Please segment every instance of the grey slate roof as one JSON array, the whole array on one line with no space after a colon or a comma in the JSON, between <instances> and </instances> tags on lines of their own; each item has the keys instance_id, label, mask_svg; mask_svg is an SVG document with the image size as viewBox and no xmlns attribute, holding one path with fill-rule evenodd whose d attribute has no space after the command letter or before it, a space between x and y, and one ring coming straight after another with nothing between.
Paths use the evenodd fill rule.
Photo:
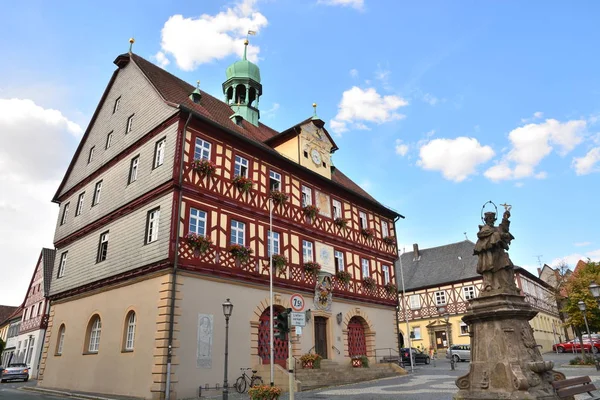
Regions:
<instances>
[{"instance_id":1,"label":"grey slate roof","mask_svg":"<svg viewBox=\"0 0 600 400\"><path fill-rule=\"evenodd\" d=\"M0 325L3 325L3 322L13 314L18 308L18 306L12 306L0 305Z\"/></svg>"},{"instance_id":2,"label":"grey slate roof","mask_svg":"<svg viewBox=\"0 0 600 400\"><path fill-rule=\"evenodd\" d=\"M414 251L402 254L401 258L406 291L435 286L472 279L481 277L476 271L478 257L472 254L475 244L468 240L460 242L426 249L419 249L419 258L415 259ZM400 263L398 259L395 264L396 272L396 276L400 278ZM402 281L398 280L399 286Z\"/></svg>"},{"instance_id":3,"label":"grey slate roof","mask_svg":"<svg viewBox=\"0 0 600 400\"><path fill-rule=\"evenodd\" d=\"M44 285L44 294L47 298L49 296L50 288L50 284L53 277L53 270L55 258L56 251L52 249L44 248L42 250L43 269Z\"/></svg>"}]
</instances>

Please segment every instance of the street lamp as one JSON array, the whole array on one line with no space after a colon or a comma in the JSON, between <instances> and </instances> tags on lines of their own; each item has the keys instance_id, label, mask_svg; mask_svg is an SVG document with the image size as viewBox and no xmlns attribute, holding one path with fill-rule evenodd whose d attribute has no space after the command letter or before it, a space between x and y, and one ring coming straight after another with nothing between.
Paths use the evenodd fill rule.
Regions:
<instances>
[{"instance_id":1,"label":"street lamp","mask_svg":"<svg viewBox=\"0 0 600 400\"><path fill-rule=\"evenodd\" d=\"M585 310L586 312L586 305L581 299L578 303L578 306L581 311L582 311L588 335L588 339L590 343L590 345L593 345L591 339L590 332L586 315ZM583 342L582 345L582 355L584 351L583 348Z\"/></svg>"},{"instance_id":2,"label":"street lamp","mask_svg":"<svg viewBox=\"0 0 600 400\"><path fill-rule=\"evenodd\" d=\"M600 303L600 285L599 285L593 281L592 281L589 286L589 289L593 297Z\"/></svg>"},{"instance_id":3,"label":"street lamp","mask_svg":"<svg viewBox=\"0 0 600 400\"><path fill-rule=\"evenodd\" d=\"M225 349L224 377L222 397L223 400L228 400L228 374L227 376L228 370L228 340L229 318L232 313L233 305L228 298L222 305L223 309L223 313L225 317L226 323Z\"/></svg>"},{"instance_id":4,"label":"street lamp","mask_svg":"<svg viewBox=\"0 0 600 400\"><path fill-rule=\"evenodd\" d=\"M439 314L443 314L444 319L446 323L446 336L448 347L448 353L450 357L450 362L451 370L455 370L455 363L452 352L450 336L449 329L449 320L450 316L445 307L441 306L442 307L438 307L438 312Z\"/></svg>"}]
</instances>

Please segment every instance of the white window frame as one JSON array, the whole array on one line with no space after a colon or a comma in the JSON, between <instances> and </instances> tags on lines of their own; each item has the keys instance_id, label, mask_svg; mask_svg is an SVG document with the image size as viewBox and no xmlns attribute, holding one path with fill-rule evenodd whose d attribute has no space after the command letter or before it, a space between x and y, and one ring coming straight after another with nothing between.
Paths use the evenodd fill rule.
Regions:
<instances>
[{"instance_id":1,"label":"white window frame","mask_svg":"<svg viewBox=\"0 0 600 400\"><path fill-rule=\"evenodd\" d=\"M365 212L361 211L359 211L359 215L360 227L362 229L367 229L368 227L368 220L367 215Z\"/></svg>"},{"instance_id":2,"label":"white window frame","mask_svg":"<svg viewBox=\"0 0 600 400\"><path fill-rule=\"evenodd\" d=\"M88 157L88 164L90 164L93 160L95 150L95 146L92 146L90 149Z\"/></svg>"},{"instance_id":3,"label":"white window frame","mask_svg":"<svg viewBox=\"0 0 600 400\"><path fill-rule=\"evenodd\" d=\"M130 312L129 317L127 323L125 350L128 351L133 351L134 349L135 334L136 322L136 313L134 312Z\"/></svg>"},{"instance_id":4,"label":"white window frame","mask_svg":"<svg viewBox=\"0 0 600 400\"><path fill-rule=\"evenodd\" d=\"M205 211L197 209L192 207L190 208L189 225L189 232L194 233L198 235L206 236L207 213ZM195 227L195 229L192 228Z\"/></svg>"},{"instance_id":5,"label":"white window frame","mask_svg":"<svg viewBox=\"0 0 600 400\"><path fill-rule=\"evenodd\" d=\"M69 211L70 206L70 202L67 202L64 206L60 225L64 225L66 223Z\"/></svg>"},{"instance_id":6,"label":"white window frame","mask_svg":"<svg viewBox=\"0 0 600 400\"><path fill-rule=\"evenodd\" d=\"M194 157L194 159L201 160L203 159L210 160L211 152L211 143L201 138L197 137L195 140Z\"/></svg>"},{"instance_id":7,"label":"white window frame","mask_svg":"<svg viewBox=\"0 0 600 400\"><path fill-rule=\"evenodd\" d=\"M465 300L469 300L475 298L475 287L471 285L472 286L465 286L462 288L463 292L463 297Z\"/></svg>"},{"instance_id":8,"label":"white window frame","mask_svg":"<svg viewBox=\"0 0 600 400\"><path fill-rule=\"evenodd\" d=\"M132 130L133 118L134 120L134 114L130 115L127 120L126 130L125 134L127 134L131 132Z\"/></svg>"},{"instance_id":9,"label":"white window frame","mask_svg":"<svg viewBox=\"0 0 600 400\"><path fill-rule=\"evenodd\" d=\"M390 268L388 265L384 265L382 266L383 278L383 284L387 284L390 283Z\"/></svg>"},{"instance_id":10,"label":"white window frame","mask_svg":"<svg viewBox=\"0 0 600 400\"><path fill-rule=\"evenodd\" d=\"M130 169L128 183L129 185L137 180L138 171L139 167L139 160L140 156L138 155L131 160L130 167Z\"/></svg>"},{"instance_id":11,"label":"white window frame","mask_svg":"<svg viewBox=\"0 0 600 400\"><path fill-rule=\"evenodd\" d=\"M65 272L68 255L68 251L66 251L61 254L61 255L59 263L59 267L57 275L57 278L59 278L63 277Z\"/></svg>"},{"instance_id":12,"label":"white window frame","mask_svg":"<svg viewBox=\"0 0 600 400\"><path fill-rule=\"evenodd\" d=\"M439 290L441 291L437 291L434 293L436 304L436 306L446 305L447 304L447 300L446 291L444 290Z\"/></svg>"},{"instance_id":13,"label":"white window frame","mask_svg":"<svg viewBox=\"0 0 600 400\"><path fill-rule=\"evenodd\" d=\"M337 268L336 272L341 271L345 271L344 253L342 251L334 250L334 260L337 261L336 270Z\"/></svg>"},{"instance_id":14,"label":"white window frame","mask_svg":"<svg viewBox=\"0 0 600 400\"><path fill-rule=\"evenodd\" d=\"M231 228L230 243L233 244L237 244L245 247L245 223L240 221L234 220L232 219L230 224Z\"/></svg>"},{"instance_id":15,"label":"white window frame","mask_svg":"<svg viewBox=\"0 0 600 400\"><path fill-rule=\"evenodd\" d=\"M164 163L164 159L166 144L166 138L163 138L155 143L155 152L154 159L153 168L156 168L160 166Z\"/></svg>"},{"instance_id":16,"label":"white window frame","mask_svg":"<svg viewBox=\"0 0 600 400\"><path fill-rule=\"evenodd\" d=\"M101 180L95 184L94 194L93 197L92 206L99 204L101 196L101 193L103 181Z\"/></svg>"},{"instance_id":17,"label":"white window frame","mask_svg":"<svg viewBox=\"0 0 600 400\"><path fill-rule=\"evenodd\" d=\"M234 177L241 176L248 178L249 168L249 163L248 159L238 155L235 156L234 169Z\"/></svg>"},{"instance_id":18,"label":"white window frame","mask_svg":"<svg viewBox=\"0 0 600 400\"><path fill-rule=\"evenodd\" d=\"M389 226L387 221L383 221L382 219L381 223L382 235L383 238L388 237L390 236L389 231Z\"/></svg>"},{"instance_id":19,"label":"white window frame","mask_svg":"<svg viewBox=\"0 0 600 400\"><path fill-rule=\"evenodd\" d=\"M147 216L146 243L147 244L157 241L158 237L160 216L160 208L156 208L149 211Z\"/></svg>"},{"instance_id":20,"label":"white window frame","mask_svg":"<svg viewBox=\"0 0 600 400\"><path fill-rule=\"evenodd\" d=\"M115 101L113 108L113 114L117 112L118 111L120 106L121 96L119 96Z\"/></svg>"},{"instance_id":21,"label":"white window frame","mask_svg":"<svg viewBox=\"0 0 600 400\"><path fill-rule=\"evenodd\" d=\"M39 302L38 305L38 314L37 314L38 316L41 315L43 307L43 302Z\"/></svg>"},{"instance_id":22,"label":"white window frame","mask_svg":"<svg viewBox=\"0 0 600 400\"><path fill-rule=\"evenodd\" d=\"M419 294L414 294L409 296L409 308L412 310L417 310L421 309L421 298Z\"/></svg>"},{"instance_id":23,"label":"white window frame","mask_svg":"<svg viewBox=\"0 0 600 400\"><path fill-rule=\"evenodd\" d=\"M304 185L302 185L302 207L306 207L307 206L312 205L312 190L311 188Z\"/></svg>"},{"instance_id":24,"label":"white window frame","mask_svg":"<svg viewBox=\"0 0 600 400\"><path fill-rule=\"evenodd\" d=\"M302 249L303 247L303 263L312 262L314 261L314 247L312 242L311 241L303 240Z\"/></svg>"},{"instance_id":25,"label":"white window frame","mask_svg":"<svg viewBox=\"0 0 600 400\"><path fill-rule=\"evenodd\" d=\"M469 335L468 324L464 323L465 322L460 321L459 331L459 335ZM467 328L464 330L463 332L463 328Z\"/></svg>"},{"instance_id":26,"label":"white window frame","mask_svg":"<svg viewBox=\"0 0 600 400\"><path fill-rule=\"evenodd\" d=\"M422 339L421 334L421 327L419 326L414 326L413 329L414 339Z\"/></svg>"},{"instance_id":27,"label":"white window frame","mask_svg":"<svg viewBox=\"0 0 600 400\"><path fill-rule=\"evenodd\" d=\"M99 349L100 338L101 332L101 320L99 316L96 316L89 333L90 335L89 339L88 352L93 353L98 353Z\"/></svg>"},{"instance_id":28,"label":"white window frame","mask_svg":"<svg viewBox=\"0 0 600 400\"><path fill-rule=\"evenodd\" d=\"M361 270L362 276L363 278L368 277L370 277L370 260L365 258L361 258Z\"/></svg>"},{"instance_id":29,"label":"white window frame","mask_svg":"<svg viewBox=\"0 0 600 400\"><path fill-rule=\"evenodd\" d=\"M113 131L112 131L108 133L105 146L105 149L109 149L112 143Z\"/></svg>"},{"instance_id":30,"label":"white window frame","mask_svg":"<svg viewBox=\"0 0 600 400\"><path fill-rule=\"evenodd\" d=\"M57 347L56 351L56 355L62 355L63 346L64 342L65 331L66 329L65 325L61 325L61 326L59 329L59 335Z\"/></svg>"},{"instance_id":31,"label":"white window frame","mask_svg":"<svg viewBox=\"0 0 600 400\"><path fill-rule=\"evenodd\" d=\"M282 175L277 172L271 170L269 174L270 174L270 176L269 187L271 191L276 190L281 191L281 186L282 188L281 181L281 176ZM274 181L277 184L273 185Z\"/></svg>"},{"instance_id":32,"label":"white window frame","mask_svg":"<svg viewBox=\"0 0 600 400\"><path fill-rule=\"evenodd\" d=\"M273 248L273 252L272 254L280 254L280 235L277 231L272 231L274 232L268 231L268 241L267 248L268 246L267 256L271 256L271 247ZM272 236L272 241L271 238L271 234Z\"/></svg>"},{"instance_id":33,"label":"white window frame","mask_svg":"<svg viewBox=\"0 0 600 400\"><path fill-rule=\"evenodd\" d=\"M31 361L33 353L34 347L35 339L36 338L32 337L31 338L29 341L29 345L28 349L26 353L26 362L27 364L31 364Z\"/></svg>"},{"instance_id":34,"label":"white window frame","mask_svg":"<svg viewBox=\"0 0 600 400\"><path fill-rule=\"evenodd\" d=\"M81 192L78 197L76 209L75 216L77 216L81 215L83 207L85 195L85 192Z\"/></svg>"},{"instance_id":35,"label":"white window frame","mask_svg":"<svg viewBox=\"0 0 600 400\"><path fill-rule=\"evenodd\" d=\"M333 199L332 202L333 214L333 219L342 218L342 207L341 202L335 199Z\"/></svg>"},{"instance_id":36,"label":"white window frame","mask_svg":"<svg viewBox=\"0 0 600 400\"><path fill-rule=\"evenodd\" d=\"M97 263L104 261L107 259L108 250L109 238L109 231L106 231L100 235L100 241L98 249L97 259Z\"/></svg>"}]
</instances>

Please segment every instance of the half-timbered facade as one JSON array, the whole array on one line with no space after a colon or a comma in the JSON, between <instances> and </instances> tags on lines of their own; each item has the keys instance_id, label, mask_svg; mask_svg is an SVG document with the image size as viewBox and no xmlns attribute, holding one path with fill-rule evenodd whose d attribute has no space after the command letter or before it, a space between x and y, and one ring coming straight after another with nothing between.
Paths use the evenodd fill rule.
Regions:
<instances>
[{"instance_id":1,"label":"half-timbered facade","mask_svg":"<svg viewBox=\"0 0 600 400\"><path fill-rule=\"evenodd\" d=\"M400 308L399 315L401 340L407 347L409 333L412 346L429 351L445 350L451 344L470 344L469 327L461 320L467 311L470 300L478 296L481 289L482 279L476 271L477 257L473 255L474 242L466 241L428 249L421 249L415 244L412 252L403 253L396 264L397 273L403 272L405 283L405 295L400 293ZM538 313L530 322L537 344L541 344L544 350L549 350L559 337L555 334L561 325L556 304L551 299L551 287L524 269L516 266L515 271L515 281L526 301L530 303ZM450 315L447 323L444 317L445 313Z\"/></svg>"},{"instance_id":2,"label":"half-timbered facade","mask_svg":"<svg viewBox=\"0 0 600 400\"><path fill-rule=\"evenodd\" d=\"M302 294L311 312L301 336L294 335L292 357L315 351L330 360L346 363L353 355L375 356L375 348L397 348L395 317L396 299L394 261L397 257L395 223L400 215L380 204L330 163L337 146L316 115L280 133L258 122L258 98L262 93L258 68L244 58L228 68L223 102L184 82L133 53L118 56L115 71L54 199L61 207L55 235L56 254L55 273L51 288L52 302L40 385L151 398L185 398L197 396L198 386L223 384L224 319L221 304L228 297L234 305L229 340L230 383L242 367L264 368L269 362L269 278L273 270L275 316L289 306L292 293ZM288 356L287 342L275 339L276 382L287 380L284 361ZM270 253L280 256L276 267L270 268ZM262 374L268 381L268 367Z\"/></svg>"}]
</instances>

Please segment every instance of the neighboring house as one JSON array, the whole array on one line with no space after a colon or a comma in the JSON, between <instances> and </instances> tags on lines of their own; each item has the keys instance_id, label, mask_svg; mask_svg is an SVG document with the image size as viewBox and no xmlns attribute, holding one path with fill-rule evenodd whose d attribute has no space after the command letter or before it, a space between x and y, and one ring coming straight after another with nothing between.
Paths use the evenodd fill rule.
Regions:
<instances>
[{"instance_id":1,"label":"neighboring house","mask_svg":"<svg viewBox=\"0 0 600 400\"><path fill-rule=\"evenodd\" d=\"M412 346L435 350L444 349L453 344L470 344L468 327L461 319L467 313L468 301L478 296L481 288L482 278L476 271L477 257L473 255L474 242L465 241L427 249L419 249L417 243L413 247L413 251L402 254L395 267L400 281L400 260L405 282L405 297L400 292L400 309L399 316L401 336L400 340L407 346L406 318L409 323L409 332L412 336ZM554 335L552 326L559 326L560 321L556 304L548 300L551 289L549 285L522 268L515 267L515 281L526 301L530 303L539 313L530 321L537 344L543 345L543 350L551 350L552 344L559 340L558 335ZM443 312L448 312L449 318L448 323L444 320ZM439 312L441 306L443 311Z\"/></svg>"},{"instance_id":2,"label":"neighboring house","mask_svg":"<svg viewBox=\"0 0 600 400\"><path fill-rule=\"evenodd\" d=\"M223 102L183 81L137 55L130 53L117 56L115 71L54 198L61 207L55 233L56 259L50 292L52 305L40 375L40 386L161 399L170 389L172 398L196 398L199 386L223 384L225 329L222 303L229 298L234 306L229 329L229 384L235 381L241 367L259 367L266 383L269 379L269 237L274 255L286 256L274 274L274 317L290 305L292 293L303 294L309 314L302 335L292 342L293 357L313 351L334 362L349 364L351 356L365 355L374 359L376 349L397 347L395 322L397 299L393 264L397 257L395 221L402 216L379 203L333 165L331 156L338 148L316 114L280 133L259 122L258 100L263 91L259 68L244 58L227 68ZM275 339L276 381L287 385L288 340ZM316 261L322 267L317 279L310 271ZM346 284L335 275L339 270L348 274ZM272 230L270 226L270 198L279 201L272 206ZM172 372L167 388L167 370Z\"/></svg>"},{"instance_id":3,"label":"neighboring house","mask_svg":"<svg viewBox=\"0 0 600 400\"><path fill-rule=\"evenodd\" d=\"M8 319L18 308L18 306L8 306L0 305L0 338L6 343L8 330L9 326Z\"/></svg>"},{"instance_id":4,"label":"neighboring house","mask_svg":"<svg viewBox=\"0 0 600 400\"><path fill-rule=\"evenodd\" d=\"M6 319L4 324L8 325L8 328L6 332L6 345L1 357L0 361L0 365L6 366L15 359L16 355L20 351L21 347L21 343L18 343L17 337L18 339L20 325L22 317L22 307L19 307Z\"/></svg>"},{"instance_id":5,"label":"neighboring house","mask_svg":"<svg viewBox=\"0 0 600 400\"><path fill-rule=\"evenodd\" d=\"M573 272L569 269L559 270L559 268L553 268L545 264L542 268L538 268L538 277L552 287L551 294L549 301L555 301L559 312L559 315L562 325L552 327L560 337L561 339L568 340L574 336L571 326L565 326L565 322L567 319L567 314L562 311L562 310L566 304L567 295L565 287L565 284Z\"/></svg>"}]
</instances>

